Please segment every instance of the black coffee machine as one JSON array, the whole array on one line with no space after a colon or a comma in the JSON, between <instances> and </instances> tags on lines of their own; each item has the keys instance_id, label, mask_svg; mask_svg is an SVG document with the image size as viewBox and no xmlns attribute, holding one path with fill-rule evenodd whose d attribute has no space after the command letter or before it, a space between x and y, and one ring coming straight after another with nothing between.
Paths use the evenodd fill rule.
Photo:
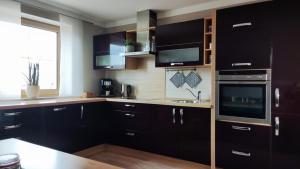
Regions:
<instances>
[{"instance_id":1,"label":"black coffee machine","mask_svg":"<svg viewBox=\"0 0 300 169\"><path fill-rule=\"evenodd\" d=\"M100 97L112 97L114 96L113 85L113 80L111 79L101 79L100 82Z\"/></svg>"}]
</instances>

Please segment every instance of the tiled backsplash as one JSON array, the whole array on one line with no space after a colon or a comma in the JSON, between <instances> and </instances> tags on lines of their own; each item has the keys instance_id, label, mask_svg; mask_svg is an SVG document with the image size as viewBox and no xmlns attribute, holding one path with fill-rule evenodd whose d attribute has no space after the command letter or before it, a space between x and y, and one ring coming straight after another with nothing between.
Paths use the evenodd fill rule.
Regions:
<instances>
[{"instance_id":1,"label":"tiled backsplash","mask_svg":"<svg viewBox=\"0 0 300 169\"><path fill-rule=\"evenodd\" d=\"M186 89L187 88L191 89L196 95L200 89L201 93L202 99L210 99L211 91L211 72L210 68L200 68L194 69L196 73L200 75L201 81L199 85L193 89L185 82L182 87L176 88L170 80L173 75L178 72L177 70L160 68L155 68L155 58L145 58L140 60L137 70L120 70L106 71L105 76L106 78L110 78L115 80L119 83L123 83L128 84L133 86L133 94L139 99L165 99L163 98L172 99L195 99ZM178 68L179 72L183 72L186 77L192 70Z\"/></svg>"},{"instance_id":2,"label":"tiled backsplash","mask_svg":"<svg viewBox=\"0 0 300 169\"><path fill-rule=\"evenodd\" d=\"M195 99L195 97L187 90L185 89L190 89L196 96L199 90L200 92L201 90L201 99L206 100L210 100L211 98L211 72L210 68L199 68L195 69L167 69L166 72L165 86L166 84L165 90L165 94L167 99ZM176 74L177 72L178 77L180 77L178 73L182 74L183 73L185 79L186 79L182 86L181 86L177 88L170 79ZM194 75L198 75L201 79L200 83L194 87L193 85L189 85L188 83L187 76L192 72L196 74ZM193 81L197 82L197 78Z\"/></svg>"},{"instance_id":3,"label":"tiled backsplash","mask_svg":"<svg viewBox=\"0 0 300 169\"><path fill-rule=\"evenodd\" d=\"M162 68L155 68L155 58L142 58L144 59L140 59L138 65L138 69L134 70L118 70L106 71L105 76L106 74L106 78L110 78L117 81L119 83L123 83L134 86L133 87L133 94L136 98L141 99L160 99L164 98L165 88L165 87L164 81L165 77L164 69Z\"/></svg>"}]
</instances>

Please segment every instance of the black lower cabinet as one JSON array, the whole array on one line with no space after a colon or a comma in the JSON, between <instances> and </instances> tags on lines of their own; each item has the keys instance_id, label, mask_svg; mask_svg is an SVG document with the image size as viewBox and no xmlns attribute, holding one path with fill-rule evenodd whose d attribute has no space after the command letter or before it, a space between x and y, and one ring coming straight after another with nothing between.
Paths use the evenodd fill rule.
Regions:
<instances>
[{"instance_id":1,"label":"black lower cabinet","mask_svg":"<svg viewBox=\"0 0 300 169\"><path fill-rule=\"evenodd\" d=\"M211 153L211 138L210 140L211 134L211 109L193 108L183 108L183 122L180 133L181 133L180 140L180 145L179 149L181 158L184 159L210 165Z\"/></svg>"},{"instance_id":2,"label":"black lower cabinet","mask_svg":"<svg viewBox=\"0 0 300 169\"><path fill-rule=\"evenodd\" d=\"M178 142L179 138L179 133L178 126L179 120L178 122L179 117L176 113L176 109L175 107L167 106L161 106L157 105L155 110L156 116L156 125L154 126L155 136L154 135L155 141L154 140L155 148L155 152L161 154L174 157L179 157L179 146Z\"/></svg>"},{"instance_id":3,"label":"black lower cabinet","mask_svg":"<svg viewBox=\"0 0 300 169\"><path fill-rule=\"evenodd\" d=\"M45 146L62 151L70 153L73 153L90 147L104 143L107 130L106 107L106 103L84 103L86 104L62 105L64 106L50 107L44 108L45 128Z\"/></svg>"},{"instance_id":4,"label":"black lower cabinet","mask_svg":"<svg viewBox=\"0 0 300 169\"><path fill-rule=\"evenodd\" d=\"M23 119L25 114L27 110L23 109L15 109L13 110L4 110L0 111L0 139L15 138L19 139L23 139L23 135L24 121Z\"/></svg>"},{"instance_id":5,"label":"black lower cabinet","mask_svg":"<svg viewBox=\"0 0 300 169\"><path fill-rule=\"evenodd\" d=\"M158 153L179 158L187 160L201 163L210 165L210 113L210 109L194 108L181 107L165 106L156 106L156 116L155 120L156 122L154 127L155 135L154 134L155 142L155 151Z\"/></svg>"},{"instance_id":6,"label":"black lower cabinet","mask_svg":"<svg viewBox=\"0 0 300 169\"><path fill-rule=\"evenodd\" d=\"M99 103L90 103L66 105L43 107L23 109L9 110L0 111L0 139L17 138L35 144L44 146L65 152L72 153L97 145L104 143L109 131L108 125L109 123L106 111L107 111L105 102Z\"/></svg>"},{"instance_id":7,"label":"black lower cabinet","mask_svg":"<svg viewBox=\"0 0 300 169\"><path fill-rule=\"evenodd\" d=\"M110 131L108 139L108 142L114 144L118 145L151 152L153 151L153 147L152 143L153 137L152 138L153 133L152 129L153 119L154 117L152 111L152 106L148 104L126 103L119 103L113 102L115 103L109 103L109 107L110 113L109 117L110 125Z\"/></svg>"},{"instance_id":8,"label":"black lower cabinet","mask_svg":"<svg viewBox=\"0 0 300 169\"><path fill-rule=\"evenodd\" d=\"M77 151L80 150L101 144L105 143L107 133L109 129L108 126L109 123L107 119L106 106L107 105L104 101L100 103L88 103L82 104L80 110L81 108L80 120L80 124L78 134L76 135L77 139L78 145L76 148Z\"/></svg>"},{"instance_id":9,"label":"black lower cabinet","mask_svg":"<svg viewBox=\"0 0 300 169\"><path fill-rule=\"evenodd\" d=\"M45 142L45 146L61 151L71 153L75 152L77 149L78 144L79 146L79 142L77 139L78 131L80 130L81 114L81 105L77 104L75 105L65 105L52 107L48 107L44 108L45 128L46 135Z\"/></svg>"},{"instance_id":10,"label":"black lower cabinet","mask_svg":"<svg viewBox=\"0 0 300 169\"><path fill-rule=\"evenodd\" d=\"M300 120L300 116L296 116L293 114L273 114L273 123L272 148L272 169L299 169L300 167L300 161L299 163L300 155L300 126L299 124ZM276 117L278 120L279 124L276 128L276 123L275 121Z\"/></svg>"},{"instance_id":11,"label":"black lower cabinet","mask_svg":"<svg viewBox=\"0 0 300 169\"><path fill-rule=\"evenodd\" d=\"M105 102L99 103L91 103L73 104L43 107L23 109L19 110L10 110L0 111L0 139L17 138L32 143L69 153L73 153L94 146L105 143L118 145L136 149L170 156L201 163L206 164L210 164L210 109L181 107L167 106L147 104Z\"/></svg>"},{"instance_id":12,"label":"black lower cabinet","mask_svg":"<svg viewBox=\"0 0 300 169\"><path fill-rule=\"evenodd\" d=\"M22 125L22 134L21 139L25 141L39 145L46 145L45 121L43 114L43 108L31 108L27 109L24 109L24 112L22 116L23 120Z\"/></svg>"},{"instance_id":13,"label":"black lower cabinet","mask_svg":"<svg viewBox=\"0 0 300 169\"><path fill-rule=\"evenodd\" d=\"M216 126L216 166L221 168L228 169L269 169L271 162L271 126L261 126L255 125L225 122L217 121Z\"/></svg>"},{"instance_id":14,"label":"black lower cabinet","mask_svg":"<svg viewBox=\"0 0 300 169\"><path fill-rule=\"evenodd\" d=\"M211 115L210 109L196 108L180 107L156 105L131 103L118 103L115 102L109 103L111 130L108 143L132 148L155 153L174 157L201 163L210 165L210 113Z\"/></svg>"}]
</instances>

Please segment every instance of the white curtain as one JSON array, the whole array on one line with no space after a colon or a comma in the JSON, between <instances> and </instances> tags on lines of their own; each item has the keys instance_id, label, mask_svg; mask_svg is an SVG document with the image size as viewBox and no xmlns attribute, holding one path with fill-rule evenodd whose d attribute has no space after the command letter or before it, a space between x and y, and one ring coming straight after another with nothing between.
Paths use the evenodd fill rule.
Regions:
<instances>
[{"instance_id":1,"label":"white curtain","mask_svg":"<svg viewBox=\"0 0 300 169\"><path fill-rule=\"evenodd\" d=\"M61 49L60 72L60 96L66 97L67 96L80 96L84 90L83 81L84 80L83 75L83 66L84 54L83 50L84 42L84 38L83 23L82 21L65 16L61 15L60 17ZM86 56L89 57L91 56Z\"/></svg>"},{"instance_id":2,"label":"white curtain","mask_svg":"<svg viewBox=\"0 0 300 169\"><path fill-rule=\"evenodd\" d=\"M21 74L19 70L19 59L22 53L21 46L22 41L21 26L21 15L20 4L16 2L8 0L1 0L0 3L0 62L0 100L7 99L15 99L20 98L21 90Z\"/></svg>"},{"instance_id":3,"label":"white curtain","mask_svg":"<svg viewBox=\"0 0 300 169\"><path fill-rule=\"evenodd\" d=\"M101 28L89 23L65 16L61 15L60 18L61 47L60 76L60 96L64 97L73 96L80 96L83 92L87 91L92 92L97 95L99 91L98 84L100 79L104 77L104 71L97 71L93 70L93 36L100 33L102 30Z\"/></svg>"}]
</instances>

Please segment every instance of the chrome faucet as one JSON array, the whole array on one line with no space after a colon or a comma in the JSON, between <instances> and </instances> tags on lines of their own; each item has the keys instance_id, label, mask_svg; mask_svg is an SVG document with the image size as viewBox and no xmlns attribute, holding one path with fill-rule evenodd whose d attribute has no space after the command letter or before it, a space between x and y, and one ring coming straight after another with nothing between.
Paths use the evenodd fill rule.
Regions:
<instances>
[{"instance_id":1,"label":"chrome faucet","mask_svg":"<svg viewBox=\"0 0 300 169\"><path fill-rule=\"evenodd\" d=\"M199 90L197 94L197 97L190 89L186 88L186 90L190 92L197 100L200 104L201 100L201 96L200 98L201 91Z\"/></svg>"}]
</instances>

